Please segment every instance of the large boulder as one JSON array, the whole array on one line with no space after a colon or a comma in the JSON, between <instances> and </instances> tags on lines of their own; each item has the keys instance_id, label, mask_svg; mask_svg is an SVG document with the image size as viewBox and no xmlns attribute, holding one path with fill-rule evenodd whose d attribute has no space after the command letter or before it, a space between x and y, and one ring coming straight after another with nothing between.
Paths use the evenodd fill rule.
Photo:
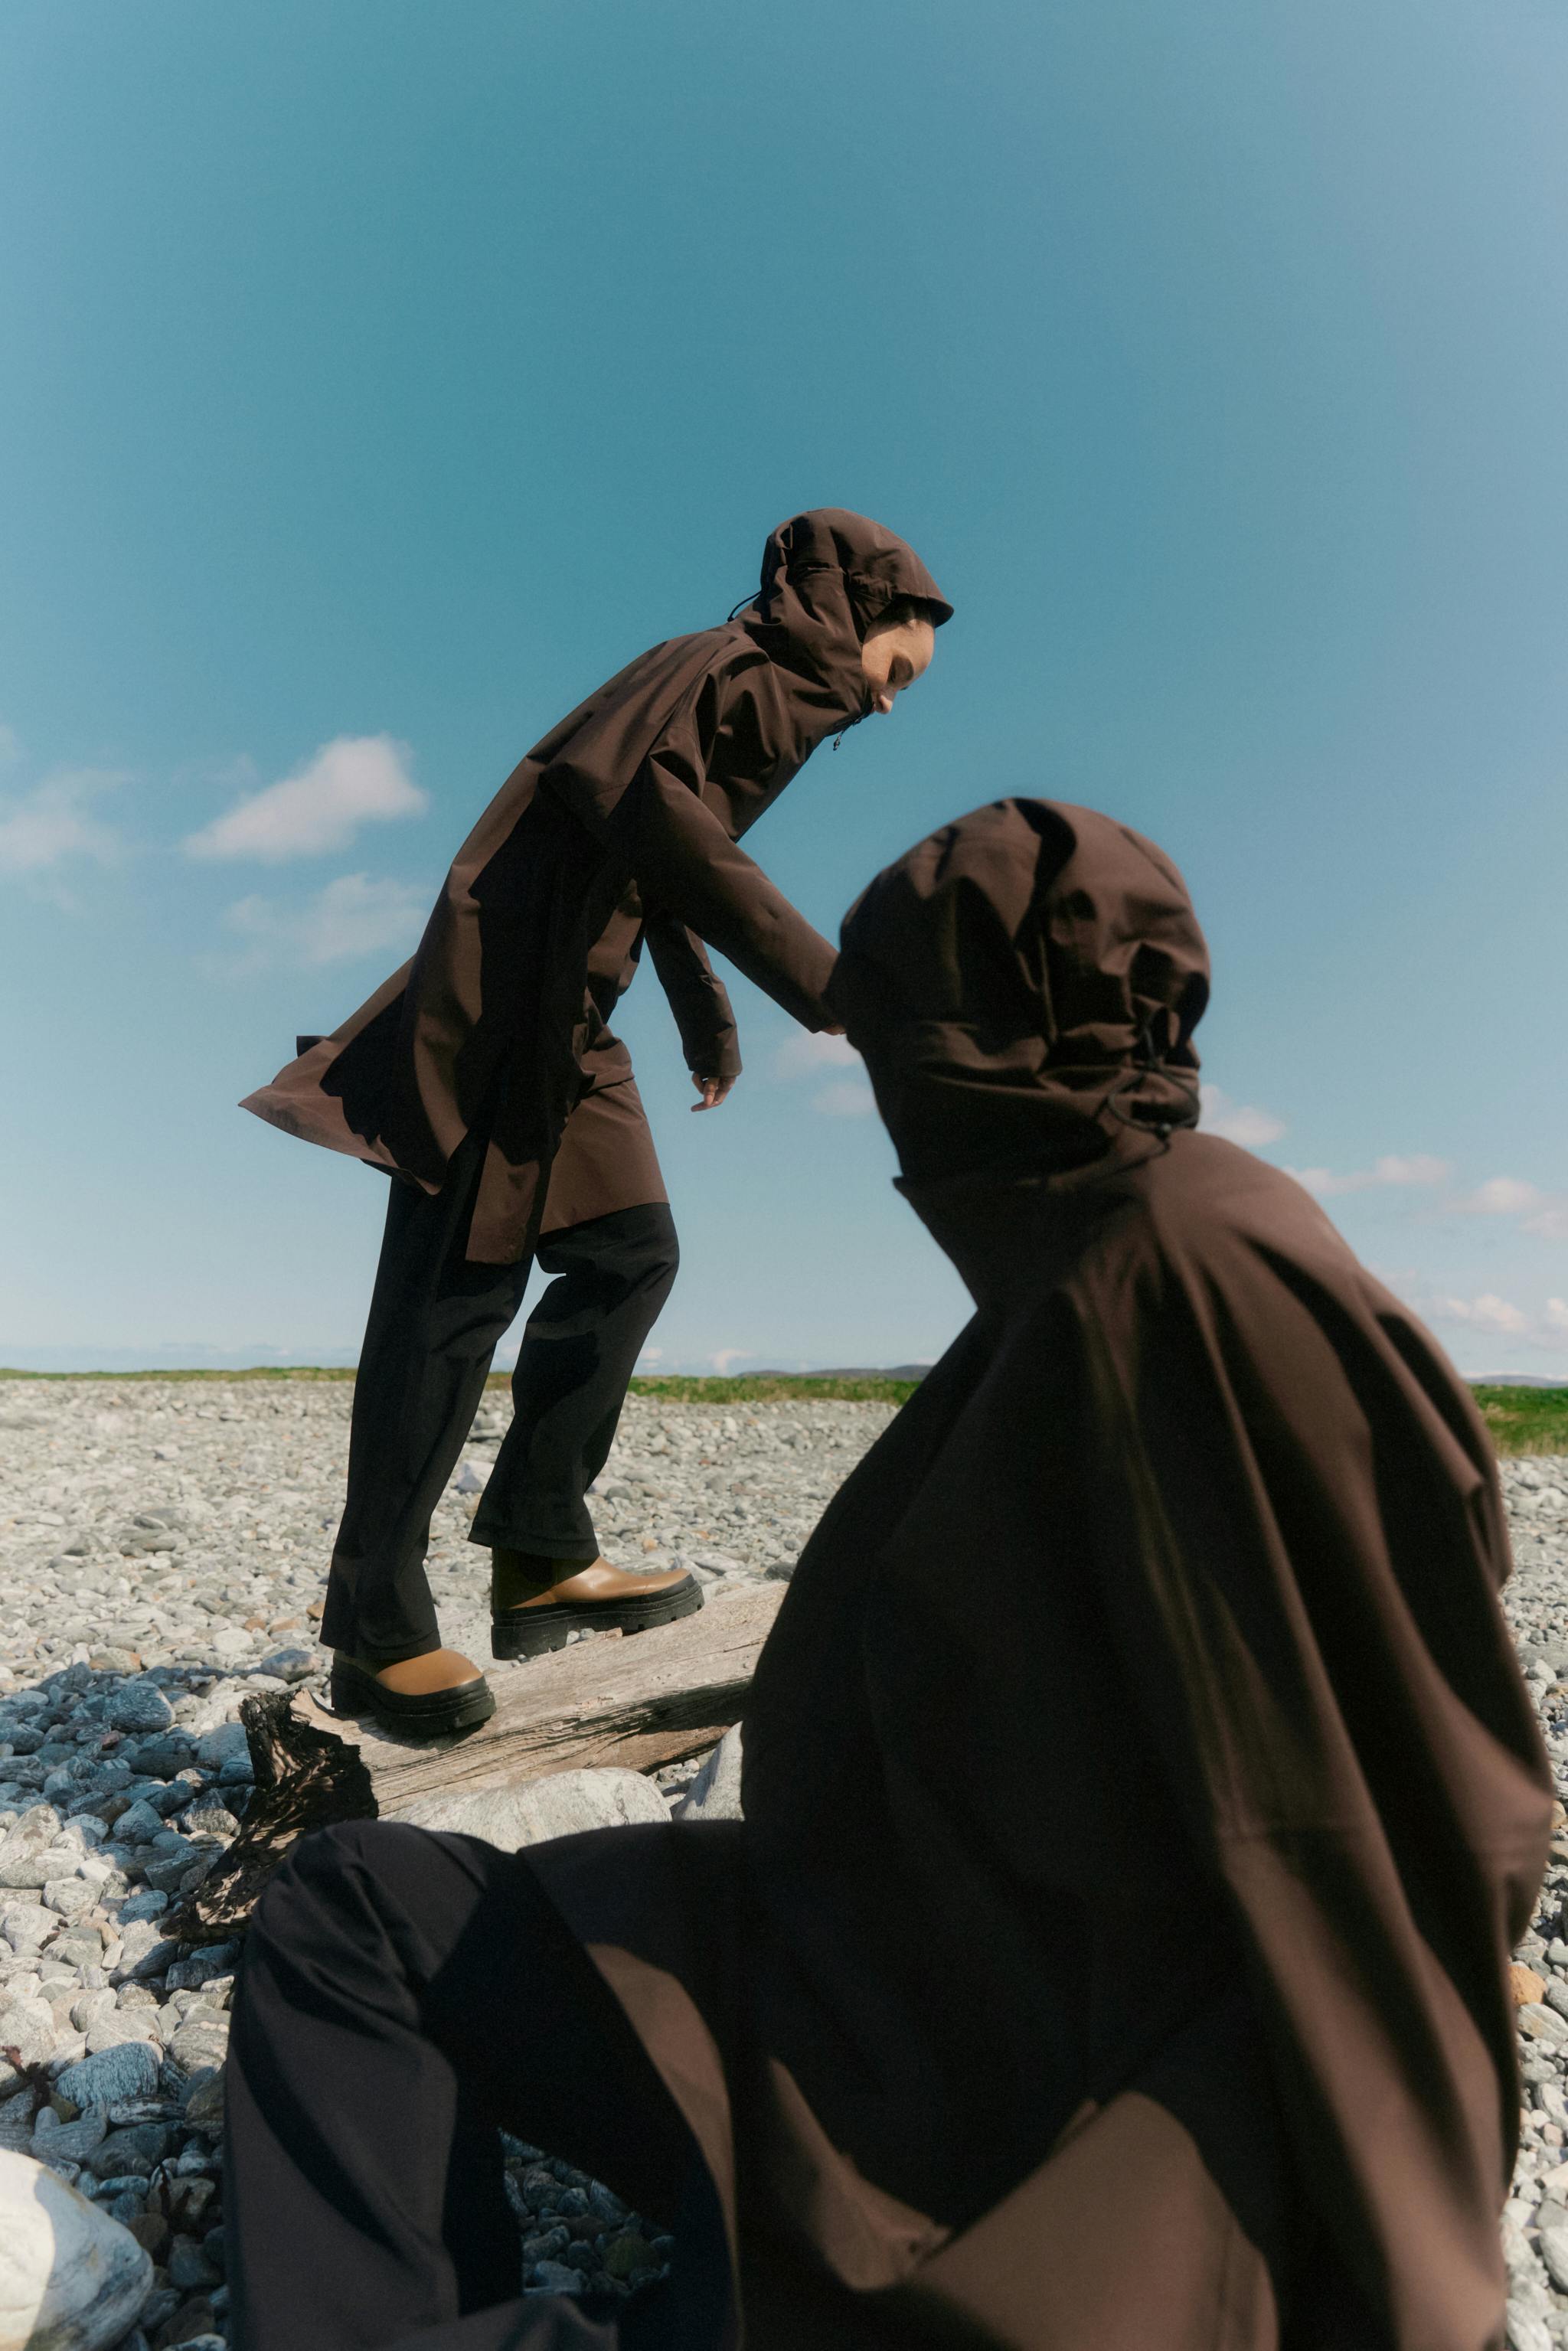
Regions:
<instances>
[{"instance_id":1,"label":"large boulder","mask_svg":"<svg viewBox=\"0 0 1568 2351\"><path fill-rule=\"evenodd\" d=\"M0 2150L0 2351L107 2351L133 2327L152 2290L153 2264L136 2237L48 2168L20 2153Z\"/></svg>"},{"instance_id":2,"label":"large boulder","mask_svg":"<svg viewBox=\"0 0 1568 2351\"><path fill-rule=\"evenodd\" d=\"M431 1794L412 1800L392 1817L413 1825L471 1834L508 1851L591 1829L669 1820L660 1792L642 1774L621 1769L590 1769L564 1772L517 1787Z\"/></svg>"}]
</instances>

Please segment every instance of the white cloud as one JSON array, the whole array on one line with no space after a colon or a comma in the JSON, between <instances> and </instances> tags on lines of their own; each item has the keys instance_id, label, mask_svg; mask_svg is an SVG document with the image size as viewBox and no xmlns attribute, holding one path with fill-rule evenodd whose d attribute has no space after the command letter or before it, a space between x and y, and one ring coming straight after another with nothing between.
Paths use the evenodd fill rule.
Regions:
<instances>
[{"instance_id":1,"label":"white cloud","mask_svg":"<svg viewBox=\"0 0 1568 2351\"><path fill-rule=\"evenodd\" d=\"M1199 1088L1203 1131L1248 1149L1260 1149L1279 1139L1286 1131L1286 1122L1261 1107L1235 1103L1218 1086L1205 1082Z\"/></svg>"},{"instance_id":2,"label":"white cloud","mask_svg":"<svg viewBox=\"0 0 1568 2351\"><path fill-rule=\"evenodd\" d=\"M1499 1176L1486 1180L1473 1192L1452 1204L1460 1214L1519 1217L1521 1231L1556 1240L1568 1239L1568 1194L1549 1194L1527 1180Z\"/></svg>"},{"instance_id":3,"label":"white cloud","mask_svg":"<svg viewBox=\"0 0 1568 2351\"><path fill-rule=\"evenodd\" d=\"M427 909L427 894L417 887L388 880L373 880L363 872L342 876L324 887L302 906L291 907L256 894L232 904L223 918L226 928L251 942L252 952L237 967L242 971L290 963L316 967L380 953L405 950L416 941Z\"/></svg>"},{"instance_id":4,"label":"white cloud","mask_svg":"<svg viewBox=\"0 0 1568 2351\"><path fill-rule=\"evenodd\" d=\"M1535 1206L1544 1196L1532 1183L1505 1176L1486 1179L1473 1193L1459 1198L1454 1205L1461 1212L1479 1215L1505 1215L1521 1214Z\"/></svg>"},{"instance_id":5,"label":"white cloud","mask_svg":"<svg viewBox=\"0 0 1568 2351\"><path fill-rule=\"evenodd\" d=\"M1370 1168L1339 1175L1324 1168L1288 1169L1294 1178L1317 1197L1332 1197L1375 1188L1435 1185L1445 1181L1449 1172L1449 1164L1427 1155L1386 1155L1378 1158Z\"/></svg>"},{"instance_id":6,"label":"white cloud","mask_svg":"<svg viewBox=\"0 0 1568 2351\"><path fill-rule=\"evenodd\" d=\"M861 1056L845 1037L796 1029L776 1050L773 1063L775 1074L785 1079L813 1074L824 1067L860 1068Z\"/></svg>"},{"instance_id":7,"label":"white cloud","mask_svg":"<svg viewBox=\"0 0 1568 2351\"><path fill-rule=\"evenodd\" d=\"M717 1374L722 1377L728 1373L730 1365L737 1362L753 1359L755 1351L742 1350L736 1348L723 1348L713 1353L709 1359Z\"/></svg>"},{"instance_id":8,"label":"white cloud","mask_svg":"<svg viewBox=\"0 0 1568 2351\"><path fill-rule=\"evenodd\" d=\"M0 803L0 872L37 873L71 858L85 857L108 864L119 855L120 845L118 834L89 812L91 801L130 779L124 772L95 769L57 770L19 799Z\"/></svg>"},{"instance_id":9,"label":"white cloud","mask_svg":"<svg viewBox=\"0 0 1568 2351\"><path fill-rule=\"evenodd\" d=\"M812 1108L820 1113L831 1116L861 1116L874 1115L876 1108L874 1096L868 1081L862 1077L841 1080L827 1086L813 1097Z\"/></svg>"},{"instance_id":10,"label":"white cloud","mask_svg":"<svg viewBox=\"0 0 1568 2351\"><path fill-rule=\"evenodd\" d=\"M185 853L202 861L250 859L269 862L339 851L350 844L361 825L416 816L428 807L428 796L413 783L408 770L410 747L385 736L337 739L325 744L300 770L240 800L235 807L185 840Z\"/></svg>"},{"instance_id":11,"label":"white cloud","mask_svg":"<svg viewBox=\"0 0 1568 2351\"><path fill-rule=\"evenodd\" d=\"M1519 1336L1531 1329L1531 1319L1523 1311L1494 1293L1484 1293L1469 1300L1449 1296L1441 1296L1431 1301L1428 1309L1435 1319L1461 1322L1472 1327Z\"/></svg>"},{"instance_id":12,"label":"white cloud","mask_svg":"<svg viewBox=\"0 0 1568 2351\"><path fill-rule=\"evenodd\" d=\"M1460 1324L1479 1332L1506 1335L1526 1349L1546 1348L1560 1354L1563 1339L1568 1333L1568 1301L1550 1297L1540 1312L1529 1312L1493 1292L1468 1298L1438 1295L1411 1301L1433 1322Z\"/></svg>"},{"instance_id":13,"label":"white cloud","mask_svg":"<svg viewBox=\"0 0 1568 2351\"><path fill-rule=\"evenodd\" d=\"M797 1029L775 1050L772 1066L775 1076L784 1080L817 1075L828 1070L841 1070L851 1073L823 1087L812 1099L811 1109L829 1116L873 1116L876 1105L861 1055L845 1037Z\"/></svg>"}]
</instances>

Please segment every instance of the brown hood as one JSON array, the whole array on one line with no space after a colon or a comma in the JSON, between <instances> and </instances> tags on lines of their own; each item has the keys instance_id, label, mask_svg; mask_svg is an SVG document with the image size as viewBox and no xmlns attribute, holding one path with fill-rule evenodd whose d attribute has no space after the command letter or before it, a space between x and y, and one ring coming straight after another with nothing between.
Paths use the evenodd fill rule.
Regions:
<instances>
[{"instance_id":1,"label":"brown hood","mask_svg":"<svg viewBox=\"0 0 1568 2351\"><path fill-rule=\"evenodd\" d=\"M1131 829L1084 807L1018 797L990 803L939 829L878 875L846 915L827 1000L863 1057L906 1179L1048 1163L1073 1165L1098 1157L1128 1124L1158 1130L1196 1123L1197 1057L1189 1040L1208 998L1208 953L1179 872L1158 848Z\"/></svg>"},{"instance_id":2,"label":"brown hood","mask_svg":"<svg viewBox=\"0 0 1568 2351\"><path fill-rule=\"evenodd\" d=\"M798 515L774 530L766 544L758 595L737 618L775 664L810 682L823 715L844 723L865 715L871 705L861 664L861 649L867 629L892 603L907 597L923 601L936 627L950 620L953 610L921 560L905 542L873 520L847 510L823 507Z\"/></svg>"}]
</instances>

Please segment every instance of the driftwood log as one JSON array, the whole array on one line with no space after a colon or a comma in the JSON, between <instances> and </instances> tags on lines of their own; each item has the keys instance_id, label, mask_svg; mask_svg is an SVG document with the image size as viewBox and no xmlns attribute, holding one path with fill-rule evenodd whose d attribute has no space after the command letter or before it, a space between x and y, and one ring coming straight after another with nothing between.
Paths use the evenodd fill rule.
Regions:
<instances>
[{"instance_id":1,"label":"driftwood log","mask_svg":"<svg viewBox=\"0 0 1568 2351\"><path fill-rule=\"evenodd\" d=\"M332 1715L309 1697L251 1698L241 1706L256 1779L241 1831L221 1861L163 1929L193 1943L228 1938L241 1931L266 1880L300 1834L346 1819L394 1816L416 1797L518 1785L562 1771L605 1765L646 1772L704 1750L740 1719L760 1649L783 1596L782 1585L771 1583L710 1599L697 1615L627 1640L604 1635L497 1676L497 1709L490 1720L465 1737L436 1742L404 1741L375 1725Z\"/></svg>"}]
</instances>

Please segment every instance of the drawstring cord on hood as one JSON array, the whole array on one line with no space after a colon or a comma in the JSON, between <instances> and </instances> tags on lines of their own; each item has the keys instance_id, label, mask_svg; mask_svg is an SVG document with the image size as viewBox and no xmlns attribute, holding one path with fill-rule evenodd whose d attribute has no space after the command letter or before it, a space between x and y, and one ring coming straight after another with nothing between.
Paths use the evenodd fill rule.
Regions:
<instances>
[{"instance_id":1,"label":"drawstring cord on hood","mask_svg":"<svg viewBox=\"0 0 1568 2351\"><path fill-rule=\"evenodd\" d=\"M869 716L869 707L862 707L831 737L831 747L836 753L848 731ZM734 621L740 612L756 602L756 597L754 593L742 598L727 617L727 622Z\"/></svg>"},{"instance_id":2,"label":"drawstring cord on hood","mask_svg":"<svg viewBox=\"0 0 1568 2351\"><path fill-rule=\"evenodd\" d=\"M1157 1011L1152 1009L1144 1019L1134 1050L1133 1064L1124 1076L1109 1088L1093 1113L1096 1122L1109 1112L1122 1125L1139 1132L1153 1133L1161 1144L1166 1144L1176 1128L1196 1125L1201 1114L1199 1083L1168 1066L1167 1049L1156 1050L1153 1031ZM1151 1071L1166 1079L1188 1097L1186 1107L1179 1116L1147 1122L1130 1115L1119 1108L1119 1096L1140 1084Z\"/></svg>"}]
</instances>

